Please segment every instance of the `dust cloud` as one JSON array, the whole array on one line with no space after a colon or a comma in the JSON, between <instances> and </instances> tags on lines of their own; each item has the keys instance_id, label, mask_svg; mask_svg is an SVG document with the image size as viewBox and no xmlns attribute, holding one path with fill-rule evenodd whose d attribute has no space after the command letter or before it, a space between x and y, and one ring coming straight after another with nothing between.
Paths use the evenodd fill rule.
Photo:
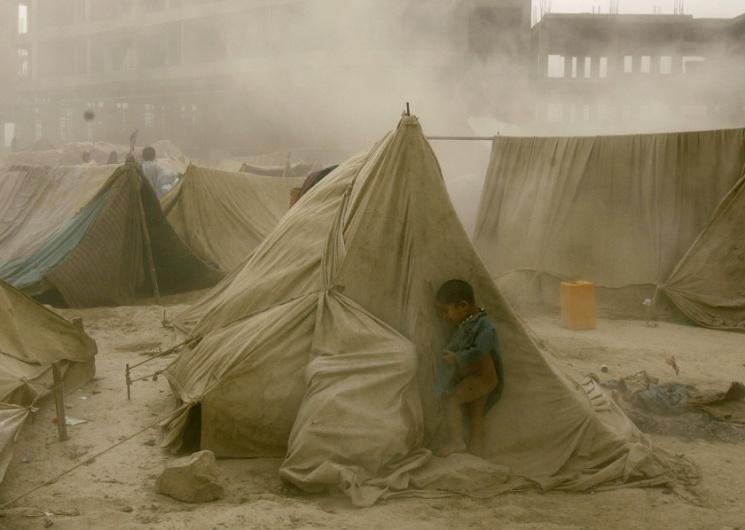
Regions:
<instances>
[{"instance_id":1,"label":"dust cloud","mask_svg":"<svg viewBox=\"0 0 745 530\"><path fill-rule=\"evenodd\" d=\"M297 158L329 165L367 148L391 128L408 101L430 135L599 135L721 128L745 125L741 90L733 91L745 78L743 61L725 45L695 52L708 57L705 65L692 60L690 75L675 76L609 75L606 80L593 79L585 97L580 86L584 80L566 79L563 88L556 89L538 60L536 28L531 28L532 5L529 1L433 0L343 0L260 2L249 9L235 2L215 2L215 16L206 20L192 15L193 0L168 3L183 7L186 17L174 27L158 23L127 36L117 35L101 42L102 58L93 49L92 69L126 69L139 49L141 67L164 68L164 74L173 74L174 90L166 83L154 90L149 70L142 68L141 82L127 89L138 98L130 107L130 119L116 114L105 126L94 123L92 136L99 141L124 144L131 130L140 128L140 144L169 139L193 159L215 163L224 158L290 152ZM454 201L468 229L472 228L490 149L490 142L436 141L434 145ZM148 2L142 12L133 10L132 2L100 1L91 16L141 17L143 23L165 19L159 9L165 2ZM111 107L123 97L100 84L99 93L78 98ZM46 52L42 40L42 56L54 58L54 69L65 70L75 46ZM82 124L71 139L68 126L67 141L89 141L90 131ZM27 144L33 137L34 123L30 119L23 133ZM172 42L181 40L181 50L173 51ZM145 116L160 126L148 128ZM50 58L40 61L42 72ZM672 97L685 103L671 105ZM60 116L48 121L60 124ZM62 10L55 17L69 16Z\"/></svg>"}]
</instances>

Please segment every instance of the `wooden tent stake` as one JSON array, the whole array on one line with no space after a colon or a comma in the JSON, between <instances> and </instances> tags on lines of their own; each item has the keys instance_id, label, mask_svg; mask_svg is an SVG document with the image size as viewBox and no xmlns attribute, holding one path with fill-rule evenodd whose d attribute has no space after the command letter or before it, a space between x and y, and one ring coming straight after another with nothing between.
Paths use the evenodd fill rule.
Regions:
<instances>
[{"instance_id":1,"label":"wooden tent stake","mask_svg":"<svg viewBox=\"0 0 745 530\"><path fill-rule=\"evenodd\" d=\"M60 441L65 441L69 439L66 428L66 418L64 400L64 392L61 374L57 363L52 363L52 370L55 402L57 419L58 433Z\"/></svg>"}]
</instances>

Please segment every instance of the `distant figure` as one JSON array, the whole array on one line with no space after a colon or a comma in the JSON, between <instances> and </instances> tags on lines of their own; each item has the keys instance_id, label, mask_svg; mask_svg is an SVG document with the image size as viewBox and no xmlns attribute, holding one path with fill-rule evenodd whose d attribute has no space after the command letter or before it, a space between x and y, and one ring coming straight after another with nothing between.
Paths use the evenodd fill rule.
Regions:
<instances>
[{"instance_id":1,"label":"distant figure","mask_svg":"<svg viewBox=\"0 0 745 530\"><path fill-rule=\"evenodd\" d=\"M142 154L142 170L144 175L150 183L159 199L165 195L178 181L178 175L160 166L156 160L156 150L152 147L148 146L143 149Z\"/></svg>"},{"instance_id":2,"label":"distant figure","mask_svg":"<svg viewBox=\"0 0 745 530\"><path fill-rule=\"evenodd\" d=\"M85 150L82 154L82 165L87 165L89 166L96 165L95 161L92 158L90 152L86 151Z\"/></svg>"},{"instance_id":3,"label":"distant figure","mask_svg":"<svg viewBox=\"0 0 745 530\"><path fill-rule=\"evenodd\" d=\"M109 165L114 165L118 164L118 153L114 150L112 150L109 155L106 164Z\"/></svg>"}]
</instances>

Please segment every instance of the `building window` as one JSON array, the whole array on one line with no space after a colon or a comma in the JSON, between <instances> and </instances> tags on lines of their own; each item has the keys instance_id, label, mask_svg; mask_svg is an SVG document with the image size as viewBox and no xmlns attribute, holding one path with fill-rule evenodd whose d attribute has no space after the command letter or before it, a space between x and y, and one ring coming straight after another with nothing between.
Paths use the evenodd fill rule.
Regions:
<instances>
[{"instance_id":1,"label":"building window","mask_svg":"<svg viewBox=\"0 0 745 530\"><path fill-rule=\"evenodd\" d=\"M579 68L579 62L576 57L572 57L572 79L576 79L577 77L577 72Z\"/></svg>"},{"instance_id":2,"label":"building window","mask_svg":"<svg viewBox=\"0 0 745 530\"><path fill-rule=\"evenodd\" d=\"M633 56L627 55L625 56L624 57L624 73L633 73Z\"/></svg>"},{"instance_id":3,"label":"building window","mask_svg":"<svg viewBox=\"0 0 745 530\"><path fill-rule=\"evenodd\" d=\"M608 58L606 57L601 57L599 60L599 66L598 71L599 77L604 79L608 77Z\"/></svg>"},{"instance_id":4,"label":"building window","mask_svg":"<svg viewBox=\"0 0 745 530\"><path fill-rule=\"evenodd\" d=\"M703 69L706 60L704 57L696 56L687 56L683 57L682 64L683 74L689 74L700 73Z\"/></svg>"},{"instance_id":5,"label":"building window","mask_svg":"<svg viewBox=\"0 0 745 530\"><path fill-rule=\"evenodd\" d=\"M584 60L584 76L587 80L588 79L592 77L592 58L590 57L585 57Z\"/></svg>"},{"instance_id":6,"label":"building window","mask_svg":"<svg viewBox=\"0 0 745 530\"><path fill-rule=\"evenodd\" d=\"M660 59L659 68L660 74L666 75L672 73L672 56L661 56Z\"/></svg>"},{"instance_id":7,"label":"building window","mask_svg":"<svg viewBox=\"0 0 745 530\"><path fill-rule=\"evenodd\" d=\"M640 68L640 72L644 74L649 74L651 70L651 57L649 56L643 56L641 57Z\"/></svg>"},{"instance_id":8,"label":"building window","mask_svg":"<svg viewBox=\"0 0 745 530\"><path fill-rule=\"evenodd\" d=\"M18 76L25 79L29 77L30 73L30 63L29 58L30 56L28 48L18 48Z\"/></svg>"},{"instance_id":9,"label":"building window","mask_svg":"<svg viewBox=\"0 0 745 530\"><path fill-rule=\"evenodd\" d=\"M28 33L29 23L29 8L28 4L24 3L18 3L18 34L24 35Z\"/></svg>"},{"instance_id":10,"label":"building window","mask_svg":"<svg viewBox=\"0 0 745 530\"><path fill-rule=\"evenodd\" d=\"M4 137L4 146L7 148L11 147L13 143L13 139L15 138L15 123L11 122L5 122L4 125L4 132L3 130Z\"/></svg>"},{"instance_id":11,"label":"building window","mask_svg":"<svg viewBox=\"0 0 745 530\"><path fill-rule=\"evenodd\" d=\"M564 78L565 74L565 57L560 55L547 55L547 78Z\"/></svg>"},{"instance_id":12,"label":"building window","mask_svg":"<svg viewBox=\"0 0 745 530\"><path fill-rule=\"evenodd\" d=\"M561 123L563 120L563 105L560 103L548 103L546 110L546 117L548 123Z\"/></svg>"},{"instance_id":13,"label":"building window","mask_svg":"<svg viewBox=\"0 0 745 530\"><path fill-rule=\"evenodd\" d=\"M145 104L144 122L145 128L153 128L155 123L154 108L153 104Z\"/></svg>"}]
</instances>

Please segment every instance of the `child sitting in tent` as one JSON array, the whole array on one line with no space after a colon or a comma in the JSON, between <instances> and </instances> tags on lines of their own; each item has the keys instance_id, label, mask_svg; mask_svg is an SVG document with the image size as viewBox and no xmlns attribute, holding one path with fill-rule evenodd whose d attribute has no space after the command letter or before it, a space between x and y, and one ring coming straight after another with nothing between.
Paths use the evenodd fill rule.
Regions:
<instances>
[{"instance_id":1,"label":"child sitting in tent","mask_svg":"<svg viewBox=\"0 0 745 530\"><path fill-rule=\"evenodd\" d=\"M467 409L469 421L469 431L470 453L481 456L484 449L484 416L501 395L502 381L502 368L499 354L495 327L489 320L485 310L476 306L473 288L468 282L453 279L446 282L439 289L436 296L436 306L448 322L457 327L439 361L436 383L436 392L442 397L449 431L449 442L437 452L440 457L467 450L463 434L463 408Z\"/></svg>"}]
</instances>

